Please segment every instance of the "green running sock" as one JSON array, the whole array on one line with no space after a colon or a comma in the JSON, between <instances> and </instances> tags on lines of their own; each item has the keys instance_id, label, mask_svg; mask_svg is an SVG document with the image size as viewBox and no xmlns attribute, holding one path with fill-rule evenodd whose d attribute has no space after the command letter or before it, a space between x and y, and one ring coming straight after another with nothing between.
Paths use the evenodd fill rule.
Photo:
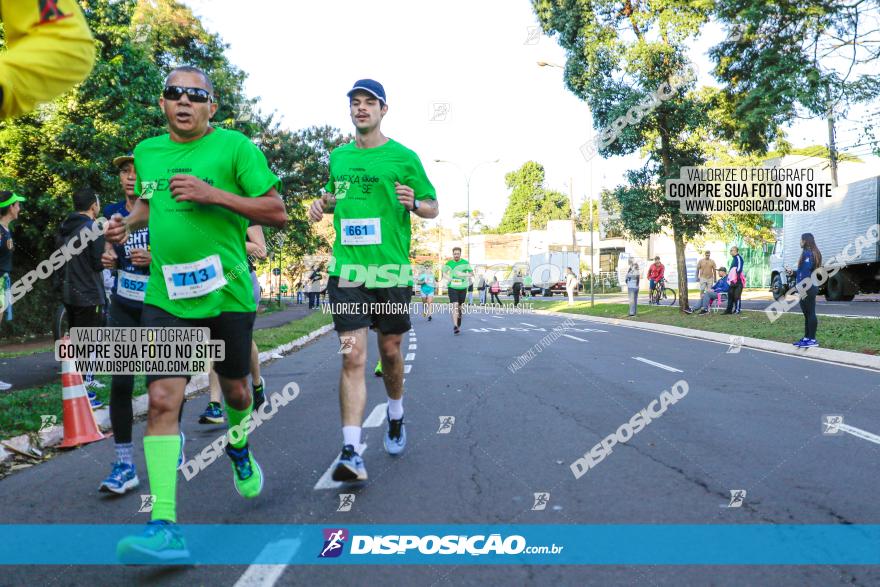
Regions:
<instances>
[{"instance_id":1,"label":"green running sock","mask_svg":"<svg viewBox=\"0 0 880 587\"><path fill-rule=\"evenodd\" d=\"M152 511L151 520L166 520L176 523L176 493L177 465L181 448L181 439L178 433L174 435L157 435L144 437L144 451L151 495L155 496Z\"/></svg>"},{"instance_id":2,"label":"green running sock","mask_svg":"<svg viewBox=\"0 0 880 587\"><path fill-rule=\"evenodd\" d=\"M237 410L226 404L228 419L229 431L238 425L240 433L235 435L229 434L229 442L234 448L239 449L243 447L247 444L247 422L244 421L250 418L253 408L253 400L245 410Z\"/></svg>"}]
</instances>

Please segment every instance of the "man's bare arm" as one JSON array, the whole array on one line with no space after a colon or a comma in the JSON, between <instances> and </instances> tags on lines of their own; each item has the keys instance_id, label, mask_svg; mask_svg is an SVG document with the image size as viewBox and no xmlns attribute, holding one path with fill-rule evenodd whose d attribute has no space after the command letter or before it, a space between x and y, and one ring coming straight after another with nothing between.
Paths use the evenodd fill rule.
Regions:
<instances>
[{"instance_id":1,"label":"man's bare arm","mask_svg":"<svg viewBox=\"0 0 880 587\"><path fill-rule=\"evenodd\" d=\"M437 217L439 213L439 206L437 200L433 199L426 199L422 200L418 200L419 204L419 208L413 211L418 216L425 219L431 219Z\"/></svg>"}]
</instances>

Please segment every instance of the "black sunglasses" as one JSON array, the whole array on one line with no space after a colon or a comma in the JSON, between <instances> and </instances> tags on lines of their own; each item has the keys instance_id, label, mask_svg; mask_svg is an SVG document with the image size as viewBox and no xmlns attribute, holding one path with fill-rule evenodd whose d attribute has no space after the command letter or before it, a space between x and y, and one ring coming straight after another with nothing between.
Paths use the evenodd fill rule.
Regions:
<instances>
[{"instance_id":1,"label":"black sunglasses","mask_svg":"<svg viewBox=\"0 0 880 587\"><path fill-rule=\"evenodd\" d=\"M189 87L171 85L164 88L162 95L165 99L175 101L179 100L185 93L191 102L200 103L209 102L212 98L211 94L206 90L201 88Z\"/></svg>"}]
</instances>

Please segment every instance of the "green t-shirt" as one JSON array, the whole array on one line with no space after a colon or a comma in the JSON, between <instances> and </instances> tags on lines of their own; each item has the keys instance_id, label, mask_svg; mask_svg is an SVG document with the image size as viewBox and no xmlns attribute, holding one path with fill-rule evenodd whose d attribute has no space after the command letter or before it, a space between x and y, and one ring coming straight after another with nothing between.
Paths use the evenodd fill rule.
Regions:
<instances>
[{"instance_id":1,"label":"green t-shirt","mask_svg":"<svg viewBox=\"0 0 880 587\"><path fill-rule=\"evenodd\" d=\"M223 191L246 197L260 197L273 188L280 188L280 181L270 170L264 155L245 135L235 131L217 129L199 139L188 143L173 142L167 134L140 142L135 149L136 193L148 202L150 208L149 223L152 259L144 303L156 306L180 318L204 318L216 316L223 312L255 312L251 281L248 277L248 264L245 243L249 219L220 206L175 201L169 189L170 178L176 175L193 175Z\"/></svg>"},{"instance_id":2,"label":"green t-shirt","mask_svg":"<svg viewBox=\"0 0 880 587\"><path fill-rule=\"evenodd\" d=\"M468 261L462 258L457 262L453 260L446 261L445 270L447 274L449 282L447 287L451 289L464 290L468 288L469 282L468 275L474 273Z\"/></svg>"},{"instance_id":3,"label":"green t-shirt","mask_svg":"<svg viewBox=\"0 0 880 587\"><path fill-rule=\"evenodd\" d=\"M395 191L395 182L412 187L417 200L436 199L436 193L417 155L396 141L390 140L375 148L361 149L353 142L335 149L330 156L330 177L325 189L335 194L336 202L333 221L336 234L329 272L330 276L357 283L363 283L369 288L413 286L413 274L409 259L411 236L411 214L398 200Z\"/></svg>"}]
</instances>

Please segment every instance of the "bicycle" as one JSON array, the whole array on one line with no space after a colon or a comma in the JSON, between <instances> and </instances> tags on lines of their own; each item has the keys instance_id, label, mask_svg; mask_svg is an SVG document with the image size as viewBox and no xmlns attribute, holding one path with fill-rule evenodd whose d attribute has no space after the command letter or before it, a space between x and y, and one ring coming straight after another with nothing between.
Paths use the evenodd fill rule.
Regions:
<instances>
[{"instance_id":1,"label":"bicycle","mask_svg":"<svg viewBox=\"0 0 880 587\"><path fill-rule=\"evenodd\" d=\"M650 303L654 305L668 305L673 306L676 302L676 291L673 289L666 286L665 280L661 280L656 283L654 288L650 293Z\"/></svg>"}]
</instances>

